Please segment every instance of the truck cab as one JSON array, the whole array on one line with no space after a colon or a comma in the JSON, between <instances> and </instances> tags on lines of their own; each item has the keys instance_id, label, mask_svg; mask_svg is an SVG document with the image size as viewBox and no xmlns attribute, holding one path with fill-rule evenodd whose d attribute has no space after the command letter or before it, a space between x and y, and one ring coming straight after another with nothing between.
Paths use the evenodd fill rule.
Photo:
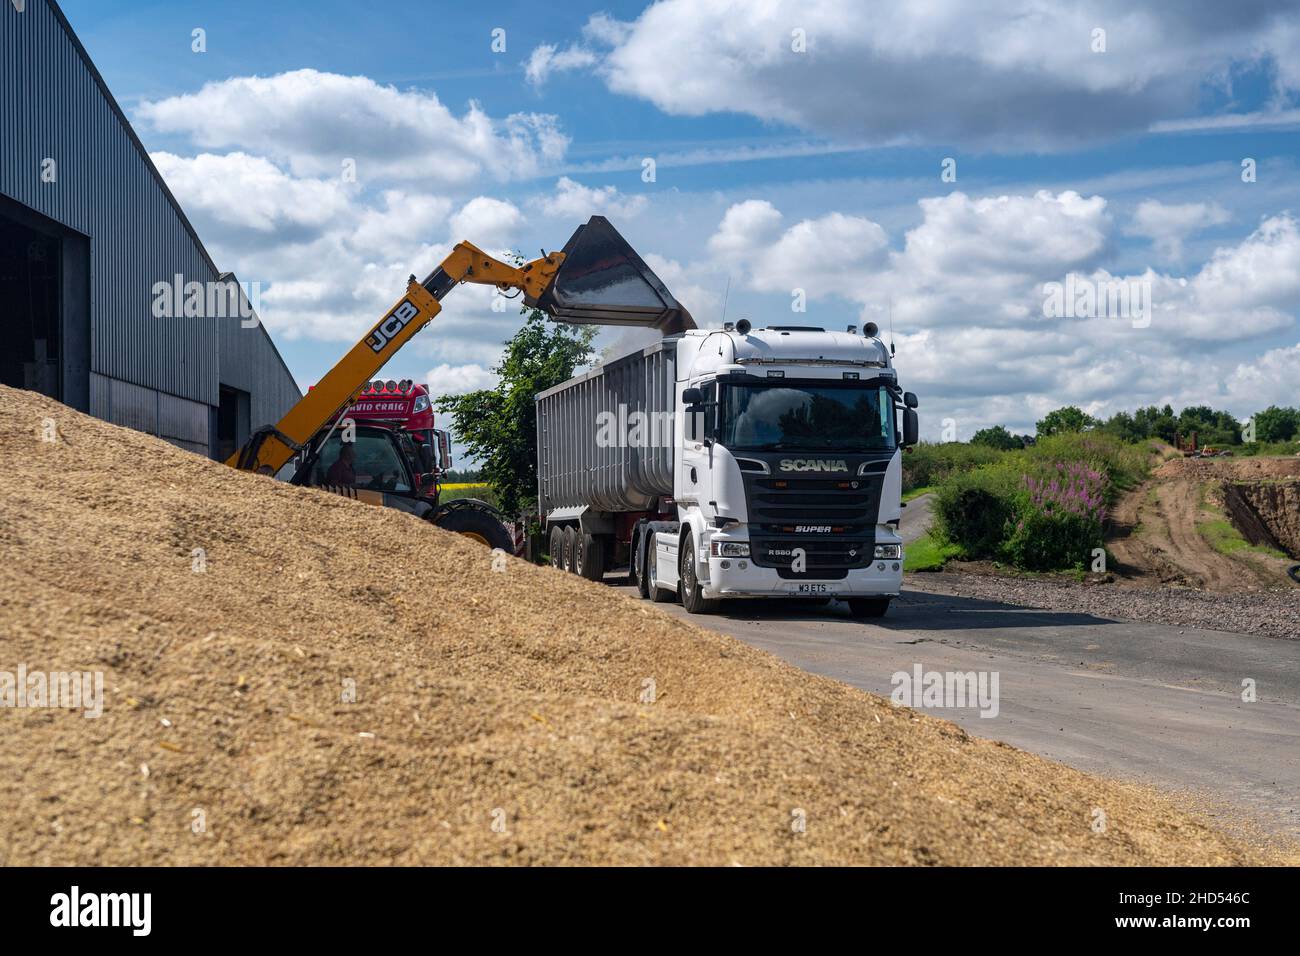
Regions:
<instances>
[{"instance_id":1,"label":"truck cab","mask_svg":"<svg viewBox=\"0 0 1300 956\"><path fill-rule=\"evenodd\" d=\"M654 586L677 591L687 609L708 610L717 599L736 597L845 598L857 616L882 615L902 585L903 544L900 535L903 445L915 441L915 397L900 391L888 348L875 335L779 325L757 330L741 327L686 332L677 343L676 467L673 486L679 529L654 533Z\"/></svg>"}]
</instances>

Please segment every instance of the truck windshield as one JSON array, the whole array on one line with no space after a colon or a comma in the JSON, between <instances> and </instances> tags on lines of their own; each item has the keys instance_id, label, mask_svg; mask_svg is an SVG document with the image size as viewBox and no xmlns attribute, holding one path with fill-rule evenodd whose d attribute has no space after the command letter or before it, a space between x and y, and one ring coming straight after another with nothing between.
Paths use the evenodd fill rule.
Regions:
<instances>
[{"instance_id":1,"label":"truck windshield","mask_svg":"<svg viewBox=\"0 0 1300 956\"><path fill-rule=\"evenodd\" d=\"M730 384L722 389L719 413L718 442L728 449L832 449L842 451L886 450L895 448L893 398L887 389L869 383L827 381L805 382L778 380L760 384Z\"/></svg>"}]
</instances>

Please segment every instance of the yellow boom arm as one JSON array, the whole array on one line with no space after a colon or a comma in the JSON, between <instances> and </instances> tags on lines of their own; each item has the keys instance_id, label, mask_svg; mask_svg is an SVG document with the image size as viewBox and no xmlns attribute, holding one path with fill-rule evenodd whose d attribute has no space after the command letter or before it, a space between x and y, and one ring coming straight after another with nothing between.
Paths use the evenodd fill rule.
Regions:
<instances>
[{"instance_id":1,"label":"yellow boom arm","mask_svg":"<svg viewBox=\"0 0 1300 956\"><path fill-rule=\"evenodd\" d=\"M274 428L260 429L225 463L241 469L274 474L327 423L355 400L359 392L409 339L441 312L441 299L459 283L468 282L520 290L529 299L537 299L548 290L565 256L557 252L516 267L500 262L468 242L461 242L422 283L411 276L406 293L367 334L330 370L322 380L286 413Z\"/></svg>"}]
</instances>

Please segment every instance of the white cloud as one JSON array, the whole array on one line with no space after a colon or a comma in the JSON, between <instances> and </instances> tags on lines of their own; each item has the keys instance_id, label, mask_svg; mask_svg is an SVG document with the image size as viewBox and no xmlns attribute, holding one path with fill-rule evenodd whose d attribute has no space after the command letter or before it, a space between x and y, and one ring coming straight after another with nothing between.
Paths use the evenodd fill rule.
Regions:
<instances>
[{"instance_id":1,"label":"white cloud","mask_svg":"<svg viewBox=\"0 0 1300 956\"><path fill-rule=\"evenodd\" d=\"M638 195L630 196L623 194L613 185L597 188L587 187L567 177L562 177L557 181L554 194L539 197L538 205L545 215L583 223L592 215L603 215L616 219L632 218L640 213L647 205L647 197Z\"/></svg>"},{"instance_id":2,"label":"white cloud","mask_svg":"<svg viewBox=\"0 0 1300 956\"><path fill-rule=\"evenodd\" d=\"M859 0L775 0L738 9L730 0L659 0L629 23L608 18L588 25L583 42L570 49L599 55L594 69L612 91L645 99L669 114L693 116L734 111L812 131L877 144L903 141L957 143L1001 151L1060 149L1145 129L1162 120L1197 114L1207 78L1230 89L1233 69L1243 63L1262 64L1272 73L1279 97L1300 89L1300 70L1295 65L1297 12L1283 3L1228 7L1217 4L1135 6L1125 0L1100 0L1050 7L1032 0L992 0L978 5L949 0L926 3L864 3ZM1099 25L1106 29L1106 52L1093 52L1092 33ZM796 52L795 30L806 38L806 52Z\"/></svg>"},{"instance_id":3,"label":"white cloud","mask_svg":"<svg viewBox=\"0 0 1300 956\"><path fill-rule=\"evenodd\" d=\"M480 390L491 389L497 384L498 376L488 368L477 364L452 365L444 363L430 369L422 380L429 388L432 395L458 395Z\"/></svg>"},{"instance_id":4,"label":"white cloud","mask_svg":"<svg viewBox=\"0 0 1300 956\"><path fill-rule=\"evenodd\" d=\"M793 291L801 288L810 299L836 293L854 300L864 287L868 276L883 266L887 237L882 227L868 219L834 212L816 219L806 219L778 233L782 215L767 201L749 201L729 207L716 233L709 240L709 249L722 261L743 269L751 286L759 291Z\"/></svg>"},{"instance_id":5,"label":"white cloud","mask_svg":"<svg viewBox=\"0 0 1300 956\"><path fill-rule=\"evenodd\" d=\"M963 438L989 423L1029 430L1046 411L1070 401L1098 415L1142 404L1219 402L1240 415L1273 401L1292 405L1298 350L1274 350L1260 364L1241 360L1238 345L1292 328L1300 305L1300 223L1288 213L1266 218L1252 233L1220 247L1199 266L1185 273L1108 271L1099 264L1115 256L1115 229L1104 197L1042 193L972 198L961 193L919 200L920 220L903 234L901 248L890 250L886 239L855 243L830 226L839 214L830 214L787 228L780 210L764 199L732 203L708 243L715 271L739 270L749 290L783 292L801 283L834 293L827 302L809 304L810 324L839 327L837 298L859 305L859 320L871 319L885 329L891 297L901 377L926 399L923 434L937 438L943 418L954 418ZM1063 282L1071 274L1101 284L1115 279L1149 283L1153 307L1149 328L1136 328L1128 318L1050 319L1043 315L1044 283ZM808 234L829 239L824 243L807 243ZM877 251L862 257L863 246Z\"/></svg>"},{"instance_id":6,"label":"white cloud","mask_svg":"<svg viewBox=\"0 0 1300 956\"><path fill-rule=\"evenodd\" d=\"M191 212L198 210L224 225L260 233L292 234L302 229L316 230L347 210L352 201L340 181L293 178L265 159L238 151L225 155L202 154L188 159L168 152L154 152L151 157L173 192L184 198L184 207Z\"/></svg>"},{"instance_id":7,"label":"white cloud","mask_svg":"<svg viewBox=\"0 0 1300 956\"><path fill-rule=\"evenodd\" d=\"M484 196L480 196L471 200L452 216L450 221L451 235L455 241L465 240L489 252L510 248L524 219L520 210L512 203Z\"/></svg>"},{"instance_id":8,"label":"white cloud","mask_svg":"<svg viewBox=\"0 0 1300 956\"><path fill-rule=\"evenodd\" d=\"M1158 255L1167 260L1177 262L1183 259L1183 243L1190 235L1208 228L1228 222L1231 217L1227 210L1217 203L1198 202L1179 204L1168 204L1155 200L1146 200L1139 204L1129 225L1125 230L1127 234L1141 236L1151 239Z\"/></svg>"},{"instance_id":9,"label":"white cloud","mask_svg":"<svg viewBox=\"0 0 1300 956\"><path fill-rule=\"evenodd\" d=\"M500 181L532 176L563 158L569 143L553 114L516 113L494 120L472 101L463 115L457 116L430 91L407 90L381 85L364 76L348 76L305 69L264 77L236 77L205 84L199 91L141 104L138 117L164 133L183 134L201 148L246 150L269 158L299 176L342 176L344 160L355 160L357 179L364 183L379 179L417 180L441 186L464 184L487 176Z\"/></svg>"},{"instance_id":10,"label":"white cloud","mask_svg":"<svg viewBox=\"0 0 1300 956\"><path fill-rule=\"evenodd\" d=\"M542 44L533 50L525 64L525 75L529 83L540 86L552 73L566 71L593 66L597 61L596 55L589 50L574 45L559 51L556 46L549 44Z\"/></svg>"}]
</instances>

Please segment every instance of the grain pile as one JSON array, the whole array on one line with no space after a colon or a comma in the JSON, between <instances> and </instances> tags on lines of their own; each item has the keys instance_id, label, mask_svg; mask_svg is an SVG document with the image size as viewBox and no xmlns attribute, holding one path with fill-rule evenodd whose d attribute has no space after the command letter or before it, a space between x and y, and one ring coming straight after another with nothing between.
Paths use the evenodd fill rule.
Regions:
<instances>
[{"instance_id":1,"label":"grain pile","mask_svg":"<svg viewBox=\"0 0 1300 956\"><path fill-rule=\"evenodd\" d=\"M106 702L99 720L68 710L0 708L0 862L11 864L437 864L470 863L872 864L1239 863L1256 861L1252 852L1145 791L1087 776L822 678L571 575L510 561L498 572L480 547L395 512L235 472L144 435L90 419L42 397L0 387L0 670L103 670ZM1106 828L1094 833L1095 807L1105 812ZM639 702L653 680L655 702Z\"/></svg>"}]
</instances>

